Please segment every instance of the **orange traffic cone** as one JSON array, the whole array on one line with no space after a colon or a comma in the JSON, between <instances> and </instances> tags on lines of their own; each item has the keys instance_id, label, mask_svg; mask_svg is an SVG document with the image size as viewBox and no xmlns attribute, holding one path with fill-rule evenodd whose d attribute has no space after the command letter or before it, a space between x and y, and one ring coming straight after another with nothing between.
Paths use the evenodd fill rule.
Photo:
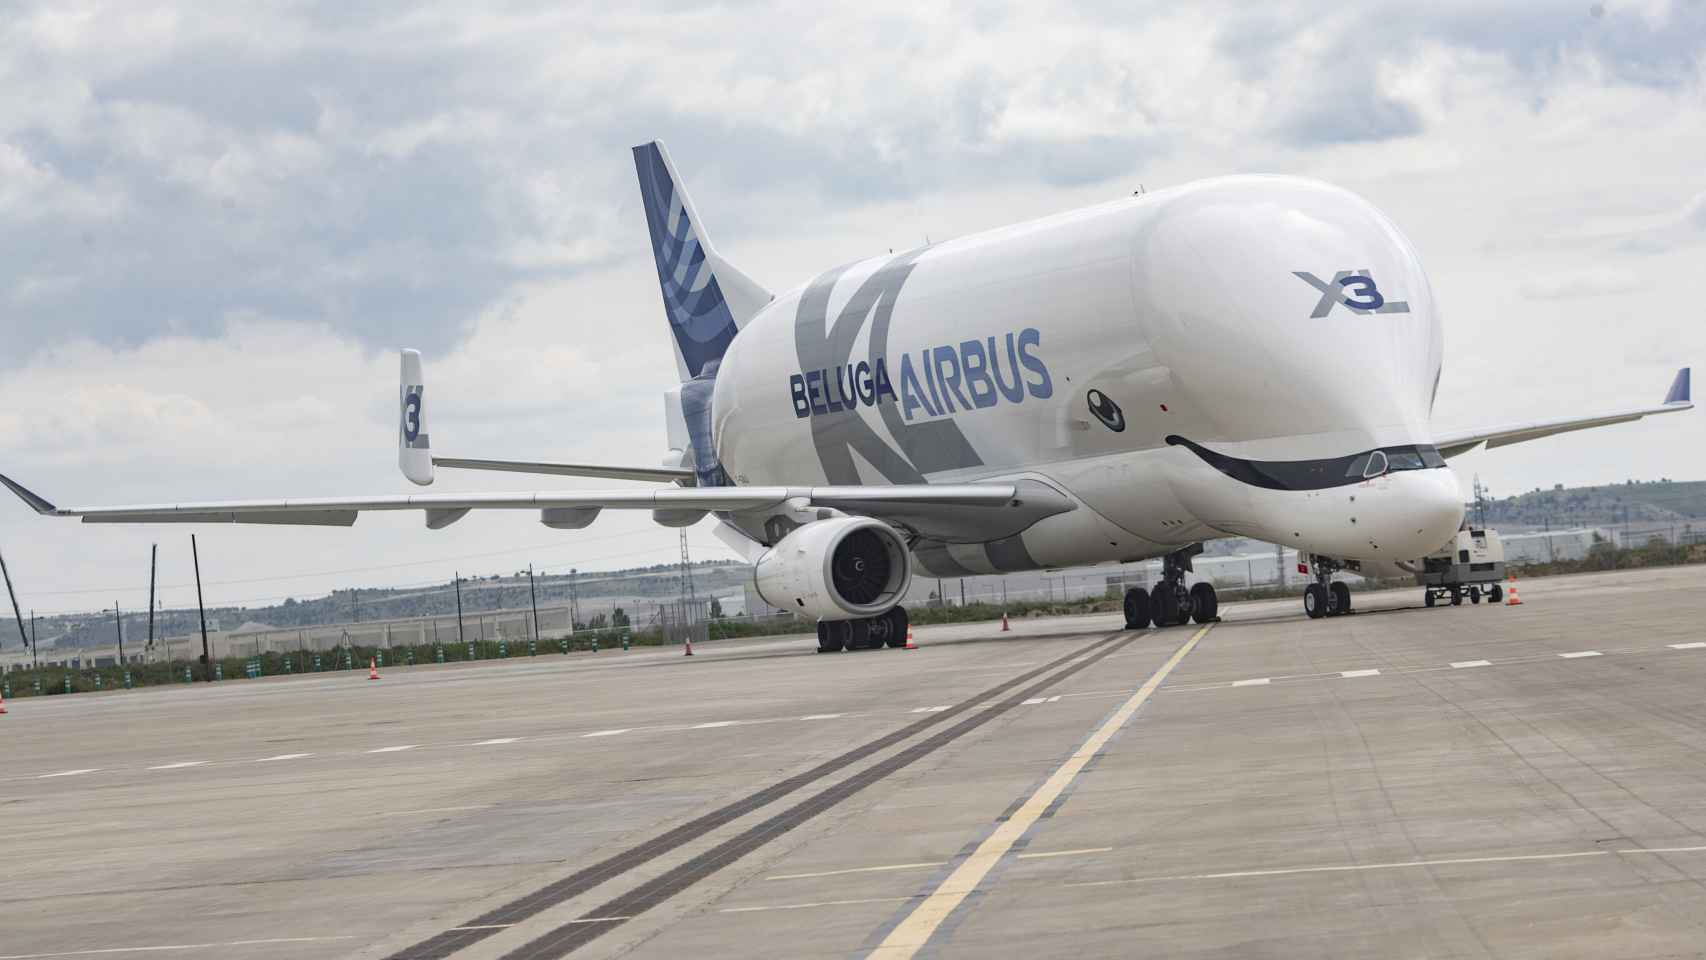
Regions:
<instances>
[{"instance_id":1,"label":"orange traffic cone","mask_svg":"<svg viewBox=\"0 0 1706 960\"><path fill-rule=\"evenodd\" d=\"M376 681L381 678L377 669L376 658L370 658L370 668L368 680L372 681Z\"/></svg>"},{"instance_id":2,"label":"orange traffic cone","mask_svg":"<svg viewBox=\"0 0 1706 960\"><path fill-rule=\"evenodd\" d=\"M1523 603L1518 594L1515 577L1511 576L1509 582L1509 588L1507 593L1506 606L1511 606L1520 605Z\"/></svg>"},{"instance_id":3,"label":"orange traffic cone","mask_svg":"<svg viewBox=\"0 0 1706 960\"><path fill-rule=\"evenodd\" d=\"M1008 615L1006 611L1004 611L1002 617L1002 621L1001 632L1009 632L1010 630Z\"/></svg>"},{"instance_id":4,"label":"orange traffic cone","mask_svg":"<svg viewBox=\"0 0 1706 960\"><path fill-rule=\"evenodd\" d=\"M5 715L8 711L5 705L3 694L0 694L0 715Z\"/></svg>"},{"instance_id":5,"label":"orange traffic cone","mask_svg":"<svg viewBox=\"0 0 1706 960\"><path fill-rule=\"evenodd\" d=\"M916 650L918 648L914 641L912 628L909 622L907 630L906 641L904 648L906 650Z\"/></svg>"},{"instance_id":6,"label":"orange traffic cone","mask_svg":"<svg viewBox=\"0 0 1706 960\"><path fill-rule=\"evenodd\" d=\"M691 638L689 636L685 641L685 649L684 656L690 657L694 655L692 648Z\"/></svg>"}]
</instances>

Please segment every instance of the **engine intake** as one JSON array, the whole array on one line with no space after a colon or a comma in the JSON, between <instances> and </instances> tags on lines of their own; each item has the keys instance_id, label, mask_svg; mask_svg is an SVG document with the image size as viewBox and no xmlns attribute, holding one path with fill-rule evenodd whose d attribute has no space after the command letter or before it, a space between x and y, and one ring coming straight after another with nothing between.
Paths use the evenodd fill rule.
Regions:
<instances>
[{"instance_id":1,"label":"engine intake","mask_svg":"<svg viewBox=\"0 0 1706 960\"><path fill-rule=\"evenodd\" d=\"M768 604L822 620L839 620L879 616L895 606L903 597L911 580L911 558L903 540L893 527L876 519L855 517L840 517L814 521L796 528L759 558L755 566L755 587Z\"/></svg>"}]
</instances>

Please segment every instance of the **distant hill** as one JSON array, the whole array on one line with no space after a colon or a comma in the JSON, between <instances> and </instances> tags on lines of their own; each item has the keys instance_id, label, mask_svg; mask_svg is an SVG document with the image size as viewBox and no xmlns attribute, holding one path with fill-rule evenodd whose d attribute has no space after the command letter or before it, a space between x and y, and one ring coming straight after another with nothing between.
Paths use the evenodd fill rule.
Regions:
<instances>
[{"instance_id":1,"label":"distant hill","mask_svg":"<svg viewBox=\"0 0 1706 960\"><path fill-rule=\"evenodd\" d=\"M1487 502L1486 519L1490 527L1608 526L1630 522L1706 523L1706 481L1682 481L1661 480L1652 482L1631 481L1624 484L1533 491Z\"/></svg>"}]
</instances>

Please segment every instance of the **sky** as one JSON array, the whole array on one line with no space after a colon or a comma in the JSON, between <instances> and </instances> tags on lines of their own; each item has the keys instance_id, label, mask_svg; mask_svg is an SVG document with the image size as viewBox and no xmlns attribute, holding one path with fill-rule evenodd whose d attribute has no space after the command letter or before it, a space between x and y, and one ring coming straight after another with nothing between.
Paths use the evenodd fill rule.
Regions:
<instances>
[{"instance_id":1,"label":"sky","mask_svg":"<svg viewBox=\"0 0 1706 960\"><path fill-rule=\"evenodd\" d=\"M0 453L0 469L63 505L405 492L394 462L397 347L421 348L434 397L430 432L439 455L654 465L663 454L662 394L676 379L628 147L663 138L721 252L774 291L789 288L838 263L1207 176L1270 171L1325 179L1362 194L1398 223L1419 250L1444 313L1446 356L1435 421L1469 426L1658 402L1677 367L1706 358L1706 0L1580 3L864 3L844 9L780 4L370 3L0 2ZM489 512L433 533L413 514L367 514L352 530L197 526L208 604L257 604L349 586L411 585L535 566L553 572L674 561L678 536L642 515L607 515L585 532L547 531L532 514ZM149 545L159 543L164 603L194 603L188 527L98 527L38 518L10 499L0 502L0 543L25 608L62 612L146 603ZM1453 465L1499 494L1633 478L1706 479L1702 420L1689 414L1460 457ZM609 482L442 472L434 491L597 487ZM703 523L689 532L695 558L730 557Z\"/></svg>"}]
</instances>

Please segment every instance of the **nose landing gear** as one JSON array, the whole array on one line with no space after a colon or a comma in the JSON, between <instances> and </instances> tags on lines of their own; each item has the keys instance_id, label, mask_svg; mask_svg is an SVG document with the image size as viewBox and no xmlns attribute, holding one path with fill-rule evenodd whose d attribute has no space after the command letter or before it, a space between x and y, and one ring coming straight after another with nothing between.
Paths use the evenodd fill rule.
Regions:
<instances>
[{"instance_id":1,"label":"nose landing gear","mask_svg":"<svg viewBox=\"0 0 1706 960\"><path fill-rule=\"evenodd\" d=\"M1332 574L1345 566L1337 560L1313 554L1310 558L1311 573L1316 582L1309 584L1304 593L1304 606L1307 617L1317 619L1326 616L1336 616L1350 612L1352 605L1350 588L1345 583L1331 580Z\"/></svg>"},{"instance_id":2,"label":"nose landing gear","mask_svg":"<svg viewBox=\"0 0 1706 960\"><path fill-rule=\"evenodd\" d=\"M1200 543L1167 555L1163 559L1162 579L1147 591L1140 587L1129 588L1123 598L1126 629L1142 629L1153 623L1157 627L1187 623L1193 620L1200 624L1218 621L1218 598L1212 585L1203 581L1186 588L1185 574L1192 571L1191 558L1203 551Z\"/></svg>"}]
</instances>

